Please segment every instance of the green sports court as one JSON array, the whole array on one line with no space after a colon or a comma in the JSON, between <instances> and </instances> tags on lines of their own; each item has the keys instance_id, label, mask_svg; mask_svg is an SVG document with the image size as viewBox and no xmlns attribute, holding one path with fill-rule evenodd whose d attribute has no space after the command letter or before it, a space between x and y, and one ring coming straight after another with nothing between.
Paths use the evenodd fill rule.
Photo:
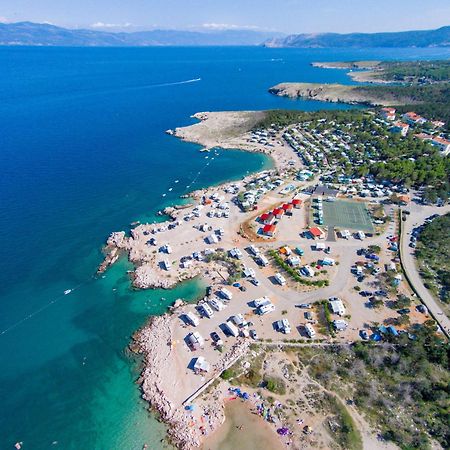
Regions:
<instances>
[{"instance_id":1,"label":"green sports court","mask_svg":"<svg viewBox=\"0 0 450 450\"><path fill-rule=\"evenodd\" d=\"M336 200L334 201L323 201L323 225L343 229L360 230L364 232L372 232L374 230L370 216L365 203L363 202L348 201L344 200Z\"/></svg>"}]
</instances>

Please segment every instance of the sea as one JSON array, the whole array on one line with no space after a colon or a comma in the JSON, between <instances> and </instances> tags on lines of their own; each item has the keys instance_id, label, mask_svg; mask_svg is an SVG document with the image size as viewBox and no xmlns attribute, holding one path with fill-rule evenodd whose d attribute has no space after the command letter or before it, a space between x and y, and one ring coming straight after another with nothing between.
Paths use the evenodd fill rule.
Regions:
<instances>
[{"instance_id":1,"label":"sea","mask_svg":"<svg viewBox=\"0 0 450 450\"><path fill-rule=\"evenodd\" d=\"M196 279L171 290L136 291L131 288L128 271L133 267L123 258L101 277L95 277L96 268L102 258L101 248L110 232L130 229L130 222L161 220L155 213L163 207L180 201L180 196L191 190L239 178L272 165L264 155L221 149L214 160L199 152L200 146L179 141L164 130L194 123L191 115L199 111L228 110L256 110L282 108L307 110L345 108L349 106L280 98L267 93L270 86L285 81L353 83L343 70L329 70L310 67L312 61L449 58L450 49L268 49L260 47L146 48L76 48L0 47L0 400L0 449L11 449L20 441L24 450L64 449L89 450L141 449L145 443L154 450L164 449L165 430L141 399L137 381L141 362L126 351L132 335L152 315L164 313L177 297L192 301L204 293L204 288Z\"/></svg>"}]
</instances>

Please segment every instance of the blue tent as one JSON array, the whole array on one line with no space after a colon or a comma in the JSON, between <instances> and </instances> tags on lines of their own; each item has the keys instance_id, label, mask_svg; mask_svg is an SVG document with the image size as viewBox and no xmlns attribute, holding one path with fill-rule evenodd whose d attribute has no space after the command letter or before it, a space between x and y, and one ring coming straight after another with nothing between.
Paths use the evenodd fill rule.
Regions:
<instances>
[{"instance_id":1,"label":"blue tent","mask_svg":"<svg viewBox=\"0 0 450 450\"><path fill-rule=\"evenodd\" d=\"M398 332L394 326L390 325L388 328L389 331L392 335L397 336L398 336L399 333Z\"/></svg>"}]
</instances>

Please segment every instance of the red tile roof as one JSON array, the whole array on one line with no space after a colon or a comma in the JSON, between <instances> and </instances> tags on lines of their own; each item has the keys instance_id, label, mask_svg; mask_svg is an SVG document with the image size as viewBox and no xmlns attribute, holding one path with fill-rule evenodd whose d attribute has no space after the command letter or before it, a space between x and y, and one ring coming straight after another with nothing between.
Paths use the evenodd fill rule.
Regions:
<instances>
[{"instance_id":1,"label":"red tile roof","mask_svg":"<svg viewBox=\"0 0 450 450\"><path fill-rule=\"evenodd\" d=\"M272 216L273 218L273 214L271 213L264 213L260 216L260 220L264 221L271 218Z\"/></svg>"},{"instance_id":2,"label":"red tile roof","mask_svg":"<svg viewBox=\"0 0 450 450\"><path fill-rule=\"evenodd\" d=\"M320 228L316 227L313 227L309 229L309 231L313 236L318 237L323 235L324 233Z\"/></svg>"},{"instance_id":3,"label":"red tile roof","mask_svg":"<svg viewBox=\"0 0 450 450\"><path fill-rule=\"evenodd\" d=\"M271 232L275 232L276 228L276 225L272 225L274 224L270 225L265 225L263 228L263 233L267 234L267 233Z\"/></svg>"}]
</instances>

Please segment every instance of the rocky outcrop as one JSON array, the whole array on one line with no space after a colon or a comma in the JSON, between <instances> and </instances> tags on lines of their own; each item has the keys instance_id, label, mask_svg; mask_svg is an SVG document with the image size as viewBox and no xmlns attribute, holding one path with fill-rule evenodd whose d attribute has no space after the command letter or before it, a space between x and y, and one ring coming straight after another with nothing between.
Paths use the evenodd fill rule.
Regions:
<instances>
[{"instance_id":1,"label":"rocky outcrop","mask_svg":"<svg viewBox=\"0 0 450 450\"><path fill-rule=\"evenodd\" d=\"M414 103L413 99L403 99L385 92L381 92L374 90L369 86L358 86L334 84L306 83L282 83L270 88L269 92L275 95L293 98L302 98L312 100L331 102L335 103L360 104L372 106L394 106L409 103Z\"/></svg>"},{"instance_id":2,"label":"rocky outcrop","mask_svg":"<svg viewBox=\"0 0 450 450\"><path fill-rule=\"evenodd\" d=\"M234 363L247 352L250 344L248 340L240 339L232 346L214 366L209 379L198 390L182 400L176 398L179 392L175 390L178 376L173 369L174 360L173 335L172 328L174 324L172 315L166 314L162 316L152 317L146 326L135 334L130 349L144 357L144 367L139 380L141 385L142 396L160 415L162 421L168 425L168 434L171 441L176 447L185 450L200 447L203 437L196 427L192 427L191 419L189 415L185 413L183 405L190 402L199 397L224 370ZM208 420L211 431L217 429L223 422L225 418L222 404L217 402L208 392L208 396L202 396L201 401L202 409L208 416ZM178 301L178 310L183 306Z\"/></svg>"}]
</instances>

